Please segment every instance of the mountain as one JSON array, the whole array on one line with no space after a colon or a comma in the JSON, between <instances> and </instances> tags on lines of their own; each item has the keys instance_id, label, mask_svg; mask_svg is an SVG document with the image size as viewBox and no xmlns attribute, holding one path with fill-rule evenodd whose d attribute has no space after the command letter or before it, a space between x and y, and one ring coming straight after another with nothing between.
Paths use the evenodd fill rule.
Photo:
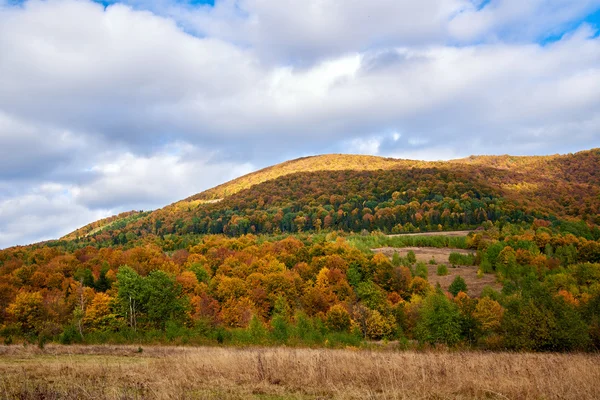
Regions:
<instances>
[{"instance_id":1,"label":"mountain","mask_svg":"<svg viewBox=\"0 0 600 400\"><path fill-rule=\"evenodd\" d=\"M600 224L600 148L573 154L544 156L475 156L444 162L429 162L356 155L326 155L300 158L269 167L233 180L155 211L146 213L130 212L96 222L65 236L63 240L81 240L92 243L121 244L148 236L223 233L233 236L248 233L272 233L317 230L327 228L351 231L380 230L387 233L472 228L488 221L531 222L535 219L547 220L554 224L565 224L578 231Z\"/></svg>"},{"instance_id":2,"label":"mountain","mask_svg":"<svg viewBox=\"0 0 600 400\"><path fill-rule=\"evenodd\" d=\"M426 162L363 156L329 155L297 159L252 173L152 212L131 211L87 225L59 240L0 250L0 340L7 344L50 340L65 343L142 343L360 346L369 341L385 339L424 345L494 350L553 351L596 351L600 350L600 149L571 154L542 157L482 156L444 162ZM466 236L430 235L390 236L378 233L420 232L475 229Z\"/></svg>"}]
</instances>

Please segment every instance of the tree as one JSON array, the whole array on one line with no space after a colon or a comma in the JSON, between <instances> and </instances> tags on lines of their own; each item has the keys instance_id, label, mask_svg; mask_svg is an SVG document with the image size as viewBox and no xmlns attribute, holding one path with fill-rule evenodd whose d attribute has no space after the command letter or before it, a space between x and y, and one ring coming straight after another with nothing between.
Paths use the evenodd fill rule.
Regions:
<instances>
[{"instance_id":1,"label":"tree","mask_svg":"<svg viewBox=\"0 0 600 400\"><path fill-rule=\"evenodd\" d=\"M416 328L416 336L419 341L433 344L440 343L451 345L458 343L461 339L460 334L461 330L460 319L460 313L458 307L443 294L438 292L434 292L425 298L421 310L421 317Z\"/></svg>"},{"instance_id":2,"label":"tree","mask_svg":"<svg viewBox=\"0 0 600 400\"><path fill-rule=\"evenodd\" d=\"M504 314L504 310L498 302L488 297L483 297L478 302L473 315L479 324L481 329L485 334L496 330L500 327L503 314Z\"/></svg>"},{"instance_id":3,"label":"tree","mask_svg":"<svg viewBox=\"0 0 600 400\"><path fill-rule=\"evenodd\" d=\"M551 312L543 307L539 307L532 299L514 299L509 303L501 325L505 345L510 349L531 351L540 350L550 350L552 347L552 332L556 327L556 320Z\"/></svg>"},{"instance_id":4,"label":"tree","mask_svg":"<svg viewBox=\"0 0 600 400\"><path fill-rule=\"evenodd\" d=\"M448 269L446 265L444 264L439 264L437 267L437 275L439 276L443 276L448 275Z\"/></svg>"},{"instance_id":5,"label":"tree","mask_svg":"<svg viewBox=\"0 0 600 400\"><path fill-rule=\"evenodd\" d=\"M225 325L231 327L247 327L254 313L255 304L247 297L243 297L239 299L232 298L227 301L223 305L221 312L221 317Z\"/></svg>"},{"instance_id":6,"label":"tree","mask_svg":"<svg viewBox=\"0 0 600 400\"><path fill-rule=\"evenodd\" d=\"M415 264L417 260L414 251L410 250L407 254L406 259L410 265L411 265Z\"/></svg>"},{"instance_id":7,"label":"tree","mask_svg":"<svg viewBox=\"0 0 600 400\"><path fill-rule=\"evenodd\" d=\"M351 324L351 320L350 315L346 309L341 304L336 304L329 309L326 315L326 324L329 329L336 331L344 332L349 330Z\"/></svg>"},{"instance_id":8,"label":"tree","mask_svg":"<svg viewBox=\"0 0 600 400\"><path fill-rule=\"evenodd\" d=\"M111 288L112 282L108 279L107 274L109 270L109 268L107 267L103 267L100 272L98 280L94 283L95 289L99 292L105 292L109 289Z\"/></svg>"},{"instance_id":9,"label":"tree","mask_svg":"<svg viewBox=\"0 0 600 400\"><path fill-rule=\"evenodd\" d=\"M467 285L464 279L460 276L456 276L456 277L452 282L449 287L448 290L453 296L457 296L460 291L467 293Z\"/></svg>"},{"instance_id":10,"label":"tree","mask_svg":"<svg viewBox=\"0 0 600 400\"><path fill-rule=\"evenodd\" d=\"M415 275L416 277L420 277L427 281L428 278L428 268L426 264L422 262L418 262L415 267Z\"/></svg>"},{"instance_id":11,"label":"tree","mask_svg":"<svg viewBox=\"0 0 600 400\"><path fill-rule=\"evenodd\" d=\"M389 337L391 335L393 328L393 324L391 320L383 316L377 311L372 311L366 321L366 336L373 340L378 340Z\"/></svg>"},{"instance_id":12,"label":"tree","mask_svg":"<svg viewBox=\"0 0 600 400\"><path fill-rule=\"evenodd\" d=\"M89 306L85 310L85 314L83 318L83 323L86 328L95 331L106 331L112 329L117 321L117 315L112 312L111 305L113 298L108 295L108 294L100 292L101 293L96 293Z\"/></svg>"},{"instance_id":13,"label":"tree","mask_svg":"<svg viewBox=\"0 0 600 400\"><path fill-rule=\"evenodd\" d=\"M358 285L356 290L358 298L368 307L374 310L383 308L385 304L386 299L386 295L384 291L377 285L371 281L362 282Z\"/></svg>"},{"instance_id":14,"label":"tree","mask_svg":"<svg viewBox=\"0 0 600 400\"><path fill-rule=\"evenodd\" d=\"M144 287L145 291L143 299L146 312L149 323L160 329L165 329L166 322L170 320L177 321L182 321L186 313L188 305L187 297L181 297L182 292L181 285L165 272L158 270L150 273L145 279L145 283Z\"/></svg>"},{"instance_id":15,"label":"tree","mask_svg":"<svg viewBox=\"0 0 600 400\"><path fill-rule=\"evenodd\" d=\"M137 330L138 317L142 312L145 291L143 278L138 273L128 266L122 266L117 273L117 278L118 292L117 299L121 315L123 315L128 322L129 326L135 330Z\"/></svg>"},{"instance_id":16,"label":"tree","mask_svg":"<svg viewBox=\"0 0 600 400\"><path fill-rule=\"evenodd\" d=\"M31 333L36 335L42 330L47 314L44 305L43 298L40 292L19 292L14 301L8 306L8 313L17 324L22 332L26 334Z\"/></svg>"}]
</instances>

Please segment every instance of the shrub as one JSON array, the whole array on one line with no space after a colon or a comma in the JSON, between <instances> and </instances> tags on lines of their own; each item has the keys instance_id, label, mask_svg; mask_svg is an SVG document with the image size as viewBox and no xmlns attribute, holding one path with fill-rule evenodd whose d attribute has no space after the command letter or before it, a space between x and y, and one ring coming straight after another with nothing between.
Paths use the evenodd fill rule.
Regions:
<instances>
[{"instance_id":1,"label":"shrub","mask_svg":"<svg viewBox=\"0 0 600 400\"><path fill-rule=\"evenodd\" d=\"M437 266L437 275L439 276L443 276L448 275L448 269L446 265L445 264L441 264Z\"/></svg>"},{"instance_id":2,"label":"shrub","mask_svg":"<svg viewBox=\"0 0 600 400\"><path fill-rule=\"evenodd\" d=\"M289 334L289 329L288 324L285 318L279 315L274 316L271 321L272 330L271 334L276 341L280 343L284 343L288 340Z\"/></svg>"},{"instance_id":3,"label":"shrub","mask_svg":"<svg viewBox=\"0 0 600 400\"><path fill-rule=\"evenodd\" d=\"M408 251L406 258L410 265L415 264L417 260L414 251L410 250L411 251Z\"/></svg>"},{"instance_id":4,"label":"shrub","mask_svg":"<svg viewBox=\"0 0 600 400\"><path fill-rule=\"evenodd\" d=\"M415 276L421 277L422 278L426 280L428 279L428 269L426 264L422 262L418 262L416 265L415 270Z\"/></svg>"},{"instance_id":5,"label":"shrub","mask_svg":"<svg viewBox=\"0 0 600 400\"><path fill-rule=\"evenodd\" d=\"M450 285L448 291L454 296L458 295L458 293L462 291L462 292L467 293L468 287L467 289L467 285L465 281L461 276L457 276Z\"/></svg>"},{"instance_id":6,"label":"shrub","mask_svg":"<svg viewBox=\"0 0 600 400\"><path fill-rule=\"evenodd\" d=\"M59 342L62 344L68 345L73 343L77 341L81 338L80 335L75 326L71 325L68 325L60 335L59 338Z\"/></svg>"},{"instance_id":7,"label":"shrub","mask_svg":"<svg viewBox=\"0 0 600 400\"><path fill-rule=\"evenodd\" d=\"M475 257L471 254L459 254L461 253L452 252L449 256L449 262L453 265L461 265L470 266L474 265L475 261Z\"/></svg>"}]
</instances>

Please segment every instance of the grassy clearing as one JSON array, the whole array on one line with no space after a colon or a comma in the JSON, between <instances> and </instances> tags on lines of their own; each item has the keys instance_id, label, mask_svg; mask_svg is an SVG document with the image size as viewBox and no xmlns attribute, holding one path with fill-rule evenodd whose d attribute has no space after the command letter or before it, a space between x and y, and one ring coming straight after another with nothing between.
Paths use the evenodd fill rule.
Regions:
<instances>
[{"instance_id":1,"label":"grassy clearing","mask_svg":"<svg viewBox=\"0 0 600 400\"><path fill-rule=\"evenodd\" d=\"M439 283L443 290L448 290L449 286L456 276L460 276L464 278L467 284L469 295L479 297L483 291L484 287L489 286L498 291L502 289L494 274L484 274L481 276L476 275L479 267L473 265L475 261L474 251L455 248L411 247L396 248L392 247L384 247L382 248L374 248L372 251L383 254L392 258L395 252L401 257L405 257L410 250L414 253L417 261L422 262L428 262L428 280L431 285L435 286ZM446 268L443 274L438 273L439 268L443 269ZM432 259L436 263L429 263Z\"/></svg>"},{"instance_id":2,"label":"grassy clearing","mask_svg":"<svg viewBox=\"0 0 600 400\"><path fill-rule=\"evenodd\" d=\"M313 399L318 398L347 399L403 399L408 398L447 399L600 399L600 354L546 354L455 352L410 352L384 351L271 348L173 347L146 347L140 353L137 346L65 346L51 345L42 350L29 346L0 347L0 397L10 399L89 399L94 398L117 399L173 399L196 398L242 399Z\"/></svg>"}]
</instances>

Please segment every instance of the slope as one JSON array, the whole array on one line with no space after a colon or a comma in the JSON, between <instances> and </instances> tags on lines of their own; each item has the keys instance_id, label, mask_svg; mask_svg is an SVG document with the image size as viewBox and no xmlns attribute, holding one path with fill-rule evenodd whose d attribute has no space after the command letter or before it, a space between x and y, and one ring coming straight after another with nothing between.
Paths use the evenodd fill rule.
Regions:
<instances>
[{"instance_id":1,"label":"slope","mask_svg":"<svg viewBox=\"0 0 600 400\"><path fill-rule=\"evenodd\" d=\"M600 164L600 150L596 149L569 155L540 157L482 156L444 162L428 162L390 159L368 156L330 155L303 158L273 166L242 177L135 219L125 224L110 224L87 237L94 242L122 244L127 241L125 236L134 237L213 233L236 235L248 233L271 233L329 229L355 231L375 229L390 233L468 228L478 226L487 221L531 222L535 219L545 219L554 224L576 224L572 229L586 231L591 226L600 224L600 177L597 169Z\"/></svg>"}]
</instances>

